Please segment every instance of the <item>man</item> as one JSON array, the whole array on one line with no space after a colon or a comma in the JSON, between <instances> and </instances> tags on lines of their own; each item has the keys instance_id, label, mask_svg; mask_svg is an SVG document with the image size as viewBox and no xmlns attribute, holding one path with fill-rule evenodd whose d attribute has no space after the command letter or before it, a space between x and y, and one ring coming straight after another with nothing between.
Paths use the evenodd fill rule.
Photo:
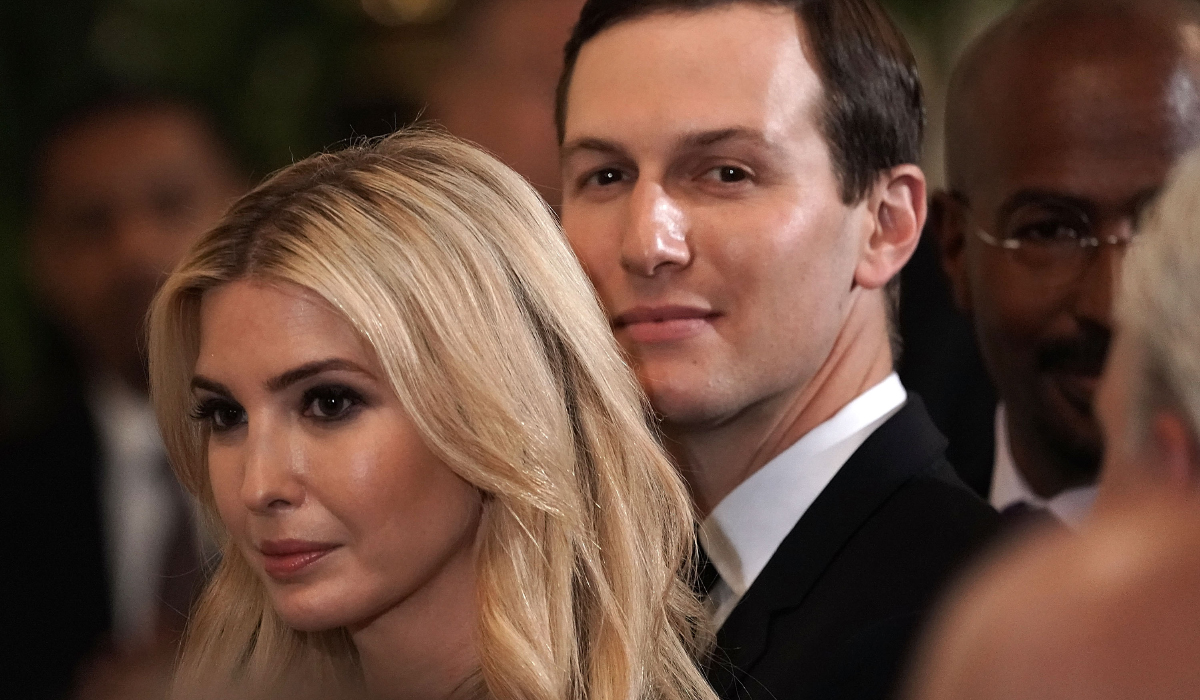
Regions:
<instances>
[{"instance_id":1,"label":"man","mask_svg":"<svg viewBox=\"0 0 1200 700\"><path fill-rule=\"evenodd\" d=\"M241 188L241 178L230 152L201 113L187 104L162 97L121 93L88 102L63 119L39 146L33 169L29 261L37 297L50 322L64 336L67 360L43 395L48 409L7 432L0 448L8 481L5 521L10 561L19 594L7 596L14 638L21 640L14 679L22 697L61 697L73 683L78 662L109 642L117 650L166 648L178 632L198 573L196 542L187 502L167 466L147 399L141 323L154 290L190 244L217 219Z\"/></svg>"},{"instance_id":2,"label":"man","mask_svg":"<svg viewBox=\"0 0 1200 700\"><path fill-rule=\"evenodd\" d=\"M925 700L960 698L1157 698L1194 698L1200 681L1200 467L1200 327L1194 322L1200 307L1200 155L1188 156L1145 222L1124 266L1113 349L1097 397L1097 412L1106 442L1105 466L1095 515L1077 538L1061 532L1007 554L982 573L955 598L926 646L926 661L917 673L913 697Z\"/></svg>"},{"instance_id":3,"label":"man","mask_svg":"<svg viewBox=\"0 0 1200 700\"><path fill-rule=\"evenodd\" d=\"M1043 509L1066 525L1077 526L1091 505L1102 453L1099 429L1092 413L1093 393L1110 343L1112 294L1124 251L1141 210L1159 188L1170 166L1200 135L1200 104L1196 74L1198 12L1194 4L1176 0L1034 0L1005 18L970 48L951 81L947 115L947 172L951 190L934 195L931 227L941 239L944 262L958 305L972 317L981 351L1000 398L995 417L995 454L980 476L996 509L1013 512Z\"/></svg>"},{"instance_id":4,"label":"man","mask_svg":"<svg viewBox=\"0 0 1200 700\"><path fill-rule=\"evenodd\" d=\"M1162 700L1192 700L1200 686L1200 543L1200 512L1196 503L1152 498L1097 515L1078 536L1060 531L1047 539L1037 538L989 568L953 601L945 620L935 628L914 679L910 700L1121 700L1131 698Z\"/></svg>"},{"instance_id":5,"label":"man","mask_svg":"<svg viewBox=\"0 0 1200 700\"><path fill-rule=\"evenodd\" d=\"M925 179L916 162L923 124L920 88L907 44L885 14L870 0L796 1L590 0L567 47L559 103L564 185L563 224L636 370L703 519L699 539L712 567L700 572L720 635L708 676L724 698L883 697L888 694L914 622L950 570L993 524L994 513L958 482L942 455L946 446L915 397L909 397L892 372L888 285L914 250L925 215Z\"/></svg>"},{"instance_id":6,"label":"man","mask_svg":"<svg viewBox=\"0 0 1200 700\"><path fill-rule=\"evenodd\" d=\"M454 134L483 146L531 182L548 202L557 206L560 200L557 145L554 133L554 88L561 62L561 52L583 0L469 0L457 8L450 50L430 82L427 116Z\"/></svg>"}]
</instances>

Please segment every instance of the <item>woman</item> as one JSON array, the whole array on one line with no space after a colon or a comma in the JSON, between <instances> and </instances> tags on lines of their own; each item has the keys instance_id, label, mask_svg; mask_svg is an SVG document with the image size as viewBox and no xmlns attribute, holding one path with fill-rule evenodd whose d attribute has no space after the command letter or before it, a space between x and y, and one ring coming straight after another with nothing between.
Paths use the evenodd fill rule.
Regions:
<instances>
[{"instance_id":1,"label":"woman","mask_svg":"<svg viewBox=\"0 0 1200 700\"><path fill-rule=\"evenodd\" d=\"M416 131L291 165L238 202L219 226L200 241L163 287L150 312L151 391L166 445L181 482L205 505L227 537L222 561L193 614L176 681L178 695L363 693L373 697L619 700L712 698L692 659L705 646L701 611L681 573L689 570L693 535L689 497L646 426L635 383L620 358L602 312L547 209L530 187L494 159L445 135Z\"/></svg>"}]
</instances>

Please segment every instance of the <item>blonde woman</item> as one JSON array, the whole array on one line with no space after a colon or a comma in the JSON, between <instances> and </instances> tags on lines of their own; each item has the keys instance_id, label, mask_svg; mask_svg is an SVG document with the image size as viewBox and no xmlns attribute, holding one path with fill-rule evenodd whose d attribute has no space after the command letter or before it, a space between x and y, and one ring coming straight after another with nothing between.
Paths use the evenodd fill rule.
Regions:
<instances>
[{"instance_id":1,"label":"blonde woman","mask_svg":"<svg viewBox=\"0 0 1200 700\"><path fill-rule=\"evenodd\" d=\"M590 288L544 204L520 178L490 157L445 135L418 131L304 161L282 171L238 202L220 225L199 242L162 289L150 311L151 392L166 445L181 482L208 508L225 537L224 556L191 618L175 686L179 696L364 696L384 698L484 697L500 700L676 700L713 698L693 660L707 642L700 610L683 575L690 567L693 535L689 496L644 423L642 404Z\"/></svg>"}]
</instances>

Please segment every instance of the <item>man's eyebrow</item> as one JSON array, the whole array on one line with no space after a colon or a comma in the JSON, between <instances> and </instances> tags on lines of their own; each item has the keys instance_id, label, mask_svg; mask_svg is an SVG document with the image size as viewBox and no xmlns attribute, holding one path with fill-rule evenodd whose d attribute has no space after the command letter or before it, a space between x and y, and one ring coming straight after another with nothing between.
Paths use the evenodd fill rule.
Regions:
<instances>
[{"instance_id":1,"label":"man's eyebrow","mask_svg":"<svg viewBox=\"0 0 1200 700\"><path fill-rule=\"evenodd\" d=\"M1022 189L1006 198L997 211L998 220L1005 220L1021 207L1031 205L1067 207L1076 209L1089 216L1094 215L1096 207L1093 202L1085 198L1051 190L1037 189Z\"/></svg>"},{"instance_id":2,"label":"man's eyebrow","mask_svg":"<svg viewBox=\"0 0 1200 700\"><path fill-rule=\"evenodd\" d=\"M685 134L677 140L677 147L682 150L706 147L729 141L747 141L759 146L771 148L771 144L760 130L744 127L730 127ZM562 157L564 161L580 152L591 152L607 155L623 156L626 152L624 148L615 142L606 139L591 137L584 137L566 143L562 149Z\"/></svg>"},{"instance_id":3,"label":"man's eyebrow","mask_svg":"<svg viewBox=\"0 0 1200 700\"><path fill-rule=\"evenodd\" d=\"M580 152L592 152L607 155L621 155L625 153L624 149L614 142L599 138L585 137L564 144L561 150L561 159L564 161Z\"/></svg>"},{"instance_id":4,"label":"man's eyebrow","mask_svg":"<svg viewBox=\"0 0 1200 700\"><path fill-rule=\"evenodd\" d=\"M347 371L362 374L374 379L374 375L354 362L339 358L331 358L305 364L285 372L268 380L265 384L268 391L273 392L281 391L296 383L328 371ZM191 387L228 397L232 397L233 393L224 385L200 375L195 375L191 381Z\"/></svg>"},{"instance_id":5,"label":"man's eyebrow","mask_svg":"<svg viewBox=\"0 0 1200 700\"><path fill-rule=\"evenodd\" d=\"M742 127L732 127L723 129L700 132L686 135L681 141L685 147L705 147L728 141L749 141L761 146L770 147L769 143L761 131Z\"/></svg>"}]
</instances>

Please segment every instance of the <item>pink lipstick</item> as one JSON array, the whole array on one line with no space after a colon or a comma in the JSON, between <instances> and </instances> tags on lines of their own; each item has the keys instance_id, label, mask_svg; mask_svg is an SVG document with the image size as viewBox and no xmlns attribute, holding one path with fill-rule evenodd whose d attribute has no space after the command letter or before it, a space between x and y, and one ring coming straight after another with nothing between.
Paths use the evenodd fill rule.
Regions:
<instances>
[{"instance_id":1,"label":"pink lipstick","mask_svg":"<svg viewBox=\"0 0 1200 700\"><path fill-rule=\"evenodd\" d=\"M339 546L338 544L317 542L292 539L283 540L263 541L258 548L262 555L264 570L271 577L277 579L285 579L299 574Z\"/></svg>"}]
</instances>

